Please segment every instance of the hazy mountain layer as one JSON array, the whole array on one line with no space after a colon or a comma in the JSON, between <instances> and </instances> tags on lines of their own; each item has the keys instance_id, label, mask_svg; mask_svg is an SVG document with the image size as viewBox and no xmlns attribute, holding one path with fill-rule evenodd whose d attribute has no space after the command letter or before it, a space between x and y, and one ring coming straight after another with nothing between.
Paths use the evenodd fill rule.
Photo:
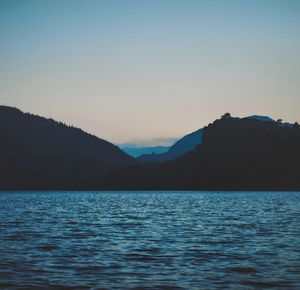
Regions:
<instances>
[{"instance_id":1,"label":"hazy mountain layer","mask_svg":"<svg viewBox=\"0 0 300 290\"><path fill-rule=\"evenodd\" d=\"M146 147L142 147L134 145L129 146L125 146L119 145L120 150L121 149L129 155L133 157L138 157L145 154L159 154L164 153L168 151L170 147L168 146L162 146Z\"/></svg>"},{"instance_id":2,"label":"hazy mountain layer","mask_svg":"<svg viewBox=\"0 0 300 290\"><path fill-rule=\"evenodd\" d=\"M201 143L202 137L202 129L200 129L196 131L185 136L176 142L171 146L167 152L159 154L145 154L137 158L138 161L142 163L156 162L160 162L172 160L181 156L194 149Z\"/></svg>"}]
</instances>

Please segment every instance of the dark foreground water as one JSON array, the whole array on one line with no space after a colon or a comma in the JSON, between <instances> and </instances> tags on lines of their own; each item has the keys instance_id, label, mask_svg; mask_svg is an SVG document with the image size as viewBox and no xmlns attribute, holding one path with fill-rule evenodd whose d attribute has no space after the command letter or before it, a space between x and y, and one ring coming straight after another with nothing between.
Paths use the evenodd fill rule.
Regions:
<instances>
[{"instance_id":1,"label":"dark foreground water","mask_svg":"<svg viewBox=\"0 0 300 290\"><path fill-rule=\"evenodd\" d=\"M7 289L154 289L284 289L300 289L300 193L244 192L235 193L223 192L61 192L44 192L10 193L0 192L0 289Z\"/></svg>"}]
</instances>

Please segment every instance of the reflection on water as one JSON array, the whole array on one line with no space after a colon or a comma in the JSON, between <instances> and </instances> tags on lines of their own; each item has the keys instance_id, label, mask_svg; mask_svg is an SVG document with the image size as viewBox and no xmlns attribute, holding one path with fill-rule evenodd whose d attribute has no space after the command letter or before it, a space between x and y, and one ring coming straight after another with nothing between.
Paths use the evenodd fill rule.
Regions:
<instances>
[{"instance_id":1,"label":"reflection on water","mask_svg":"<svg viewBox=\"0 0 300 290\"><path fill-rule=\"evenodd\" d=\"M1 192L0 200L0 288L73 289L256 289L300 289L300 193L276 193L182 192L28 192L11 193Z\"/></svg>"}]
</instances>

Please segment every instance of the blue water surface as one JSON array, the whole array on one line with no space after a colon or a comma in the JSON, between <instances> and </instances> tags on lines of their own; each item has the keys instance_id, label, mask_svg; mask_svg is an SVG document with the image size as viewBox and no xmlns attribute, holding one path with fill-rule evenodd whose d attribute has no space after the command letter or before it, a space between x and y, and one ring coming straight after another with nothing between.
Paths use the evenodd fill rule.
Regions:
<instances>
[{"instance_id":1,"label":"blue water surface","mask_svg":"<svg viewBox=\"0 0 300 290\"><path fill-rule=\"evenodd\" d=\"M0 192L0 289L257 289L300 289L300 193L293 192L115 192L39 192Z\"/></svg>"}]
</instances>

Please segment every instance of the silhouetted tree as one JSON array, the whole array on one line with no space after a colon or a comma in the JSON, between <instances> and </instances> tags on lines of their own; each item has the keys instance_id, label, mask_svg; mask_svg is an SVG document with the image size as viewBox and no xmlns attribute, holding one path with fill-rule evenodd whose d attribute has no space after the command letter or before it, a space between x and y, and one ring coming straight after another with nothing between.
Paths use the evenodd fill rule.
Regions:
<instances>
[{"instance_id":1,"label":"silhouetted tree","mask_svg":"<svg viewBox=\"0 0 300 290\"><path fill-rule=\"evenodd\" d=\"M223 119L227 119L231 118L231 114L230 113L226 113L220 118Z\"/></svg>"},{"instance_id":2,"label":"silhouetted tree","mask_svg":"<svg viewBox=\"0 0 300 290\"><path fill-rule=\"evenodd\" d=\"M298 129L300 129L300 126L298 122L296 122L293 124L293 128Z\"/></svg>"}]
</instances>

